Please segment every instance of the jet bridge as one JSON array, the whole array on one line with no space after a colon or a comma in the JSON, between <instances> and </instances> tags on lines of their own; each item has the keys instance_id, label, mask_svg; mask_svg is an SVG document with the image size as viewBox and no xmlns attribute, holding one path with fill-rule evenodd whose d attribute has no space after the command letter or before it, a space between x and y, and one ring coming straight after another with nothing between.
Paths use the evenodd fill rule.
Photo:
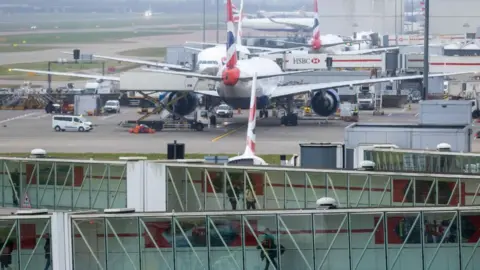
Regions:
<instances>
[{"instance_id":1,"label":"jet bridge","mask_svg":"<svg viewBox=\"0 0 480 270\"><path fill-rule=\"evenodd\" d=\"M479 70L480 66L480 56L452 56L434 55L429 56L429 71L433 73L441 73L469 71L474 71ZM423 72L423 54L407 54L402 56L402 64L406 72Z\"/></svg>"},{"instance_id":2,"label":"jet bridge","mask_svg":"<svg viewBox=\"0 0 480 270\"><path fill-rule=\"evenodd\" d=\"M306 69L323 70L329 70L333 69L338 70L369 70L373 68L383 71L395 70L397 68L398 58L397 54L393 53L386 53L370 55L334 55L310 53L286 53L284 54L274 54L262 56L273 60L277 62L281 66L283 70L302 70Z\"/></svg>"}]
</instances>

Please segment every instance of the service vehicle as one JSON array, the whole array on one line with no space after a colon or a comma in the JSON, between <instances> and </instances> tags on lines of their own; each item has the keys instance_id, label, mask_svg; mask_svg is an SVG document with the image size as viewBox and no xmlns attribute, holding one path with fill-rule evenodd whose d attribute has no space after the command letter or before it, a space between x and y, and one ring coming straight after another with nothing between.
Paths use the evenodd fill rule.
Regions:
<instances>
[{"instance_id":1,"label":"service vehicle","mask_svg":"<svg viewBox=\"0 0 480 270\"><path fill-rule=\"evenodd\" d=\"M220 104L222 105L219 105L215 113L218 116L216 117L221 117L232 118L233 116L233 110L229 105L225 104Z\"/></svg>"},{"instance_id":2,"label":"service vehicle","mask_svg":"<svg viewBox=\"0 0 480 270\"><path fill-rule=\"evenodd\" d=\"M120 113L120 102L117 100L108 100L105 104L104 108L104 112L111 113Z\"/></svg>"},{"instance_id":3,"label":"service vehicle","mask_svg":"<svg viewBox=\"0 0 480 270\"><path fill-rule=\"evenodd\" d=\"M82 116L60 115L56 115L52 117L52 127L56 132L73 131L84 132L91 131L93 128L92 123L83 117Z\"/></svg>"}]
</instances>

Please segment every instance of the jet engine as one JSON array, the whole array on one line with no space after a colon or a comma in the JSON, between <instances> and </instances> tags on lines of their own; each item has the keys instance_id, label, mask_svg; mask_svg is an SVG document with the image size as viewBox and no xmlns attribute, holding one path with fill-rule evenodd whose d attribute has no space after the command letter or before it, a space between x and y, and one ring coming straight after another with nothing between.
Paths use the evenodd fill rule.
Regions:
<instances>
[{"instance_id":1,"label":"jet engine","mask_svg":"<svg viewBox=\"0 0 480 270\"><path fill-rule=\"evenodd\" d=\"M317 91L311 99L311 106L313 111L318 115L326 117L331 115L335 113L339 106L340 102L340 98L337 92L332 89L322 91Z\"/></svg>"},{"instance_id":2,"label":"jet engine","mask_svg":"<svg viewBox=\"0 0 480 270\"><path fill-rule=\"evenodd\" d=\"M166 100L164 99L165 104L169 104L167 108L171 111L179 115L185 116L193 112L197 108L199 99L195 93L172 92L166 96ZM175 101L171 104L169 103Z\"/></svg>"}]
</instances>

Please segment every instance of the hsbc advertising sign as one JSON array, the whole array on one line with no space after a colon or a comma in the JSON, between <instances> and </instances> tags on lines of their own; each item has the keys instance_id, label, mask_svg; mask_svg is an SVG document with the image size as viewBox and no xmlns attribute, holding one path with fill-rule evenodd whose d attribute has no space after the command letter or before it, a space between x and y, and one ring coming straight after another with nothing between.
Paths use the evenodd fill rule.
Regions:
<instances>
[{"instance_id":1,"label":"hsbc advertising sign","mask_svg":"<svg viewBox=\"0 0 480 270\"><path fill-rule=\"evenodd\" d=\"M287 55L284 63L285 69L290 70L313 69L320 70L327 69L326 61L327 55L325 54L315 54L307 55L309 54L302 55L291 54Z\"/></svg>"}]
</instances>

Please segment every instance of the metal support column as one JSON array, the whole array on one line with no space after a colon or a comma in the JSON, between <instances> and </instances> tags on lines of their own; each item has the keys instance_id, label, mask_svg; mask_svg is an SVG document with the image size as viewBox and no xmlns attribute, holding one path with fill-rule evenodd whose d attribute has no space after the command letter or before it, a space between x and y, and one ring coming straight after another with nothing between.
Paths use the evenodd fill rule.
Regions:
<instances>
[{"instance_id":1,"label":"metal support column","mask_svg":"<svg viewBox=\"0 0 480 270\"><path fill-rule=\"evenodd\" d=\"M429 22L430 20L429 15L429 11L430 7L429 4L429 0L424 0L425 2L425 15L424 36L424 57L423 62L424 66L423 71L423 83L424 89L423 93L422 100L426 100L428 95L428 85L429 63Z\"/></svg>"}]
</instances>

